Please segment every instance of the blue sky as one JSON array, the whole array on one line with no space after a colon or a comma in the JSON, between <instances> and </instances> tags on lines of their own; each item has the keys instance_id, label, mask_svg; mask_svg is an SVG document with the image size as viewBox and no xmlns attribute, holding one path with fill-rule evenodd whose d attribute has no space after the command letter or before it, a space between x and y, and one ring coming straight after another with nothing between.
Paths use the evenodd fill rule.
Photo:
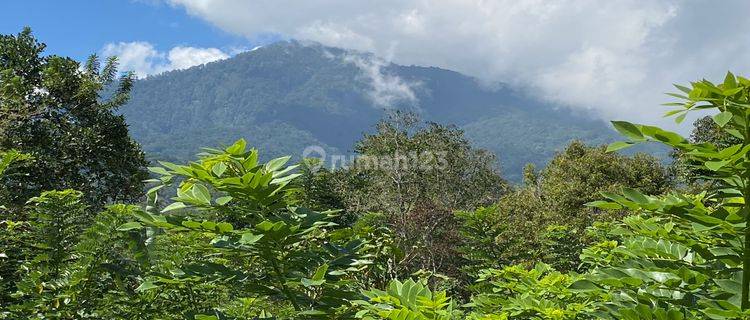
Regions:
<instances>
[{"instance_id":1,"label":"blue sky","mask_svg":"<svg viewBox=\"0 0 750 320\"><path fill-rule=\"evenodd\" d=\"M246 38L222 30L199 18L190 16L183 9L158 1L108 0L99 1L66 0L2 0L0 4L0 34L18 33L24 26L30 26L37 37L48 45L47 52L70 57L81 60L93 53L100 53L103 47L109 43L141 41L151 43L158 51L167 51L176 46L221 48L228 51L234 48L251 48L257 45L259 41L251 41Z\"/></svg>"}]
</instances>

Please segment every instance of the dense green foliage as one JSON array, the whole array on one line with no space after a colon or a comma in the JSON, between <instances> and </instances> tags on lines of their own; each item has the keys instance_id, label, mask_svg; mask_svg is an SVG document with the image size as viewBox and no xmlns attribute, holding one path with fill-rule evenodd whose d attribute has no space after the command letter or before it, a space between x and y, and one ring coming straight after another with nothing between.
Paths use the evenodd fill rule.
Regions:
<instances>
[{"instance_id":1,"label":"dense green foliage","mask_svg":"<svg viewBox=\"0 0 750 320\"><path fill-rule=\"evenodd\" d=\"M697 310L689 313L732 317L750 308L750 229L746 226L750 216L750 158L748 154L750 147L750 80L728 73L723 82L717 85L705 80L692 83L692 88L677 86L682 93L672 95L684 101L672 104L681 107L667 114L676 116L676 121L681 122L689 111L709 109L716 112L711 118L724 134L731 135L735 139L715 139L711 142L694 143L675 133L650 126L636 125L626 122L613 122L616 128L631 140L610 145L610 150L620 149L648 140L658 141L679 150L685 164L694 172L705 172L698 177L711 182L703 193L707 199L694 204L699 208L710 205L704 212L697 210L688 210L686 215L704 226L692 232L710 230L708 237L710 248L691 247L700 259L719 260L721 264L713 263L712 267L724 272L713 279L730 278L735 281L735 286L725 282L717 284L722 290L732 289L731 295L721 294L715 296L708 292L708 298L686 306ZM649 205L649 210L654 210L647 198L639 197L635 194L627 199L640 204ZM716 299L727 299L729 303L722 303ZM613 200L624 200L609 196ZM701 214L708 217L701 218Z\"/></svg>"},{"instance_id":2,"label":"dense green foliage","mask_svg":"<svg viewBox=\"0 0 750 320\"><path fill-rule=\"evenodd\" d=\"M297 206L300 192L292 182L300 175L292 173L296 166L285 167L286 157L260 163L257 149L248 150L243 139L224 149L207 149L196 162L180 165L165 162L159 167L150 168L157 176L149 193L149 205L143 208L116 206L100 214L88 230L82 231L85 206L80 203L81 194L73 191L50 192L31 200L29 230L11 228L25 255L17 259L23 265L6 316L35 313L41 318L106 318L117 314L122 317L169 318L195 317L200 314L224 317L304 315L311 318L347 318L355 316L368 318L412 317L416 319L449 319L462 315L455 302L443 292L433 292L425 286L450 284L443 275L428 276L437 269L427 267L424 280L397 282L387 280L389 276L408 276L408 268L392 271L407 250L431 251L437 243L413 241L412 247L405 247L392 230L399 228L368 213L358 213L353 227L341 229L334 221L336 213L315 211ZM541 261L543 257L531 255L522 260L487 260L489 265L453 263L455 267L473 268L476 311L470 317L494 317L499 290L494 287L509 286L515 290L540 289L531 301L525 290L523 301L506 292L508 301L499 304L526 314L531 307L542 313L576 314L592 309L588 296L583 297L565 288L579 278L542 268L527 276L535 284L519 289L517 285L503 284L503 274L525 273L520 265L504 271L478 268L504 267L517 262ZM507 248L496 242L508 235L472 234L470 227L483 231L494 230L472 224L487 218L482 212L496 212L497 206L462 212L452 228L464 230L453 245L484 241L482 247L455 252L455 257L464 263L473 259L478 251L493 248L501 255L523 247ZM158 193L176 186L176 198L163 202ZM565 311L559 311L547 301L549 293L558 298ZM406 229L424 238L425 234L435 236L436 230ZM513 229L521 223L496 215L494 221L503 221ZM411 194L417 201L424 201L437 193ZM541 287L553 279L555 289L552 293ZM580 304L563 304L568 298ZM402 286L422 288L404 291ZM517 205L527 203L521 199L515 199ZM372 287L390 288L385 292ZM567 248L560 252L579 250Z\"/></svg>"},{"instance_id":3,"label":"dense green foliage","mask_svg":"<svg viewBox=\"0 0 750 320\"><path fill-rule=\"evenodd\" d=\"M118 202L136 202L143 194L143 180L146 176L144 156L139 147L129 136L124 118L112 112L127 101L132 81L129 73L117 79L116 60L111 58L102 67L94 55L83 65L69 58L43 54L46 45L39 43L27 28L18 35L0 35L0 149L9 151L0 153L0 200L1 225L0 244L2 255L0 304L6 306L11 296L25 301L24 306L38 305L43 301L59 304L69 299L62 291L77 274L68 268L78 256L75 250L82 231L92 225L95 215L108 204ZM107 100L100 98L101 90L116 80L120 83ZM28 295L38 297L40 301L27 299Z\"/></svg>"},{"instance_id":4,"label":"dense green foliage","mask_svg":"<svg viewBox=\"0 0 750 320\"><path fill-rule=\"evenodd\" d=\"M706 168L698 167L690 164L690 157L676 147L671 154L674 160L670 167L670 169L677 182L684 185L689 189L696 193L708 187L712 183L710 179L706 180L701 178L705 174L709 173ZM696 120L693 124L694 128L688 140L692 143L696 144L705 143L710 143L722 149L731 146L735 144L740 143L740 139L726 132L713 120L711 116L706 116Z\"/></svg>"},{"instance_id":5,"label":"dense green foliage","mask_svg":"<svg viewBox=\"0 0 750 320\"><path fill-rule=\"evenodd\" d=\"M546 168L537 173L532 166L527 167L525 184L505 195L494 205L474 211L460 211L456 214L462 221L461 233L464 244L462 251L470 259L469 267L464 270L471 274L486 268L499 268L506 265L521 264L531 266L540 261L548 263L558 269L567 271L579 269L578 253L591 241L584 230L597 222L608 221L623 216L624 212L612 213L585 207L584 204L598 199L601 192L616 192L626 186L640 189L652 194L662 194L670 185L670 179L666 169L661 166L658 159L644 154L637 154L631 157L607 152L604 147L589 147L577 141L572 143L554 157Z\"/></svg>"},{"instance_id":6,"label":"dense green foliage","mask_svg":"<svg viewBox=\"0 0 750 320\"><path fill-rule=\"evenodd\" d=\"M367 300L353 301L354 306L363 309L357 313L355 317L367 320L382 319L414 319L447 320L454 319L462 314L455 307L455 302L450 299L444 291L434 292L429 289L426 283L416 282L409 280L403 283L393 279L386 291L378 290L364 291L363 295Z\"/></svg>"},{"instance_id":7,"label":"dense green foliage","mask_svg":"<svg viewBox=\"0 0 750 320\"><path fill-rule=\"evenodd\" d=\"M156 200L158 188L169 185L177 178L181 178L175 200L157 213L154 206L138 216L138 222L128 224L120 229L153 228L170 233L197 233L206 239L204 245L198 245L199 254L212 255L200 265L193 262L175 266L168 276L158 272L149 277L140 287L141 291L156 290L160 287L184 283L188 285L196 281L196 276L211 276L214 281L229 279L253 298L267 297L288 302L296 312L314 317L333 318L345 311L340 309L356 296L349 281L350 273L358 271L358 267L367 264L356 257L362 241L355 239L340 243L330 243L327 235L336 224L328 221L333 213L314 211L295 206L286 200L290 181L298 175L290 173L297 166L285 167L288 158L274 159L266 163L259 163L257 150L246 150L245 141L241 140L224 150L210 150L197 162L182 166L166 163L151 170L162 177L155 180L159 185L151 190L151 198ZM185 214L167 214L176 210Z\"/></svg>"},{"instance_id":8,"label":"dense green foliage","mask_svg":"<svg viewBox=\"0 0 750 320\"><path fill-rule=\"evenodd\" d=\"M82 192L87 203L100 210L106 203L135 201L142 195L142 182L146 177L143 168L146 164L140 147L129 137L127 126L123 117L112 113L127 101L132 82L132 75L126 74L118 79L119 86L107 101L100 98L100 90L116 81L116 59L111 59L102 67L94 55L83 65L69 58L43 54L45 47L32 36L29 28L16 35L0 35L0 149L14 149L32 155L33 159L16 168L17 172L12 181L0 180L0 195L7 201L6 205L21 206L30 198L45 190L72 188Z\"/></svg>"},{"instance_id":9,"label":"dense green foliage","mask_svg":"<svg viewBox=\"0 0 750 320\"><path fill-rule=\"evenodd\" d=\"M360 220L359 225L369 222L364 216L382 218L369 220L373 227L386 227L401 254L392 262L387 273L393 276L406 276L412 271L421 269L457 277L461 276L460 267L465 261L457 251L461 241L458 231L459 223L453 214L453 210L471 210L493 203L510 188L499 174L494 157L488 151L472 148L461 130L432 123L421 127L413 114L395 114L391 120L380 122L377 132L364 137L355 148L359 157L345 168L340 168L332 171L325 170L309 175L316 183L305 185L313 188L302 191L305 201L341 206L349 220Z\"/></svg>"},{"instance_id":10,"label":"dense green foliage","mask_svg":"<svg viewBox=\"0 0 750 320\"><path fill-rule=\"evenodd\" d=\"M243 139L222 147L204 148L194 161L153 164L143 205L115 203L134 200L104 187L93 177L77 191L66 172L53 169L81 163L49 157L59 151L56 145L11 145L19 148L0 152L0 174L7 192L0 194L0 319L400 319L431 320L746 319L750 318L750 92L750 80L729 74L721 85L702 80L680 88L678 109L668 113L681 122L689 110L710 109L714 115L696 122L694 135L689 139L657 127L618 121L612 123L629 140L598 147L575 141L557 153L544 169L529 165L523 170L523 185L511 186L500 176L493 155L471 145L460 128L429 123L421 126L409 113L384 122L355 145L359 157L349 167L322 171L314 159L287 166L292 157L266 159ZM100 102L99 93L114 75L112 62L99 71L94 59L82 70L65 58L39 56L42 47L27 32L3 38L1 57L5 67L21 62L42 68L37 77L24 78L23 68L4 68L1 100L6 122L33 127L39 122L55 133L93 130L102 124L121 124L113 141L127 141L130 154L139 154L120 117L111 115L112 107L127 99L127 87L107 102ZM651 140L675 149L676 161L669 171L654 157L643 154L628 156L613 152ZM19 141L31 141L37 130L18 132L16 125L7 125L1 133ZM41 161L50 168L44 180L35 183L27 169ZM37 121L23 121L34 108L48 108L59 115ZM132 178L139 175L142 157L130 164L114 163L112 177L125 166L135 168ZM79 103L100 116L77 115L68 103ZM57 64L77 68L52 77ZM104 155L98 162L103 173L111 170ZM30 191L29 182L40 188L50 184L49 190ZM63 89L47 81L67 83ZM123 189L135 188L127 178ZM83 165L78 174L92 173Z\"/></svg>"},{"instance_id":11,"label":"dense green foliage","mask_svg":"<svg viewBox=\"0 0 750 320\"><path fill-rule=\"evenodd\" d=\"M359 156L342 175L358 180L344 185L341 195L347 209L360 213L371 211L383 211L390 215L402 215L419 206L429 206L438 209L469 209L492 203L509 188L506 183L500 176L495 158L489 151L473 148L459 128L431 123L424 127L418 127L418 120L408 114L397 114L389 121L384 121L379 124L375 133L366 135L355 145L355 151Z\"/></svg>"},{"instance_id":12,"label":"dense green foliage","mask_svg":"<svg viewBox=\"0 0 750 320\"><path fill-rule=\"evenodd\" d=\"M744 226L738 207L715 207L715 199L706 198L706 193L695 196L671 195L660 197L649 197L631 189L626 189L624 196L609 195L610 201L595 204L601 207L615 208L620 206L639 211L638 215L628 217L615 224L599 227L605 238L594 246L584 251L583 260L593 267L586 279L574 284L574 288L599 296L601 313L620 318L642 318L647 314L661 311L680 314L680 318L695 319L734 319L747 317L750 313L742 312L740 306L743 245L741 239Z\"/></svg>"}]
</instances>

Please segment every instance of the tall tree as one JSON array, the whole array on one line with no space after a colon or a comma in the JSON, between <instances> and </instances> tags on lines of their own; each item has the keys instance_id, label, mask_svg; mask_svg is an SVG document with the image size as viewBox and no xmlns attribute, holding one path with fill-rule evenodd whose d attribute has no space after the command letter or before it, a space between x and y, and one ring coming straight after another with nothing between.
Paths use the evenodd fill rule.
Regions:
<instances>
[{"instance_id":1,"label":"tall tree","mask_svg":"<svg viewBox=\"0 0 750 320\"><path fill-rule=\"evenodd\" d=\"M538 172L531 165L524 169L524 185L503 196L496 205L474 211L459 212L458 216L462 222L461 232L464 236L461 250L470 263L464 270L473 275L483 268L499 268L508 264L524 263L530 266L540 261L548 263L558 269L566 271L578 268L580 264L578 256L588 241L585 230L596 222L607 221L622 215L624 211L612 212L586 207L586 203L597 200L601 192L617 192L625 186L636 188L652 194L661 194L670 188L671 180L667 171L657 158L646 154L638 154L630 156L606 152L605 146L588 146L579 141L572 141L565 149L555 155L547 167Z\"/></svg>"},{"instance_id":2,"label":"tall tree","mask_svg":"<svg viewBox=\"0 0 750 320\"><path fill-rule=\"evenodd\" d=\"M616 192L625 186L638 189L647 194L660 194L667 190L671 183L670 177L666 169L657 158L647 154L640 153L630 156L606 152L606 146L588 146L580 141L573 141L561 152L556 155L542 172L538 186L544 196L550 210L558 214L561 222L582 219L583 227L590 225L591 214L584 204L598 199L601 192Z\"/></svg>"},{"instance_id":3,"label":"tall tree","mask_svg":"<svg viewBox=\"0 0 750 320\"><path fill-rule=\"evenodd\" d=\"M19 174L9 175L0 181L0 195L10 207L21 207L29 198L39 195L43 190L75 189L83 192L85 202L95 209L101 208L104 204L119 201L134 201L142 195L146 161L139 145L128 136L128 129L123 116L115 114L116 109L127 101L132 83L132 74L127 73L118 79L116 58L109 58L103 68L93 54L84 65L70 58L44 54L45 45L37 41L27 27L17 35L0 35L0 149L15 149L34 157L16 169ZM113 86L116 81L118 85L107 99L103 99L103 90Z\"/></svg>"},{"instance_id":4,"label":"tall tree","mask_svg":"<svg viewBox=\"0 0 750 320\"><path fill-rule=\"evenodd\" d=\"M447 210L470 209L493 203L508 189L507 183L499 174L496 157L486 150L473 148L459 128L432 123L420 126L419 120L415 114L397 112L378 124L376 133L367 135L355 145L355 150L359 156L346 171L347 175L358 179L360 183L353 183L345 200L350 208L358 212L379 211L396 216L406 214L421 205L428 203Z\"/></svg>"},{"instance_id":5,"label":"tall tree","mask_svg":"<svg viewBox=\"0 0 750 320\"><path fill-rule=\"evenodd\" d=\"M457 267L462 263L457 250L460 239L457 229L459 223L453 214L453 210L471 210L494 203L508 189L508 185L499 173L496 158L487 151L473 148L460 130L454 127L431 123L421 126L419 120L415 115L407 113L395 113L377 125L377 132L365 136L355 147L359 157L347 168L333 173L336 177L337 192L347 211L360 215L369 212L380 212L386 217L387 223L405 254L398 265L405 268L423 269L455 275L460 273Z\"/></svg>"}]
</instances>

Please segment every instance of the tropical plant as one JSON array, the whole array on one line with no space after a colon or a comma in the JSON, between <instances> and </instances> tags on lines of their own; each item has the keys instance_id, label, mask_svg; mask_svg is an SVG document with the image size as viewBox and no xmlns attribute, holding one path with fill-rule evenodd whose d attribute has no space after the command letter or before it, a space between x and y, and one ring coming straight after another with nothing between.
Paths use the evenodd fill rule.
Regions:
<instances>
[{"instance_id":1,"label":"tropical plant","mask_svg":"<svg viewBox=\"0 0 750 320\"><path fill-rule=\"evenodd\" d=\"M545 227L550 224L548 214L536 192L529 188L522 188L512 192L505 196L495 205L471 211L459 211L455 214L461 222L460 232L462 237L462 243L459 250L466 261L462 270L473 279L477 279L483 269L501 269L506 266L520 264L532 267L541 260L543 254L540 250L542 245L541 240Z\"/></svg>"},{"instance_id":2,"label":"tropical plant","mask_svg":"<svg viewBox=\"0 0 750 320\"><path fill-rule=\"evenodd\" d=\"M82 230L85 206L81 202L81 193L73 190L43 192L39 197L30 199L31 213L29 221L18 222L7 232L15 232L16 239L24 239L17 242L18 252L9 259L22 261L21 267L16 270L18 278L10 280L15 284L15 291L11 296L22 303L7 307L12 311L24 311L21 313L52 315L63 318L72 316L64 311L64 307L70 300L64 291L70 280L70 273L68 267L76 258L74 249ZM17 225L25 224L25 229Z\"/></svg>"},{"instance_id":3,"label":"tropical plant","mask_svg":"<svg viewBox=\"0 0 750 320\"><path fill-rule=\"evenodd\" d=\"M140 255L146 243L147 235L139 230L119 231L118 227L130 219L137 207L122 205L114 205L97 215L92 223L83 222L80 213L85 208L80 199L80 192L70 190L46 192L30 201L31 220L11 223L3 236L16 240L8 247L16 249L7 257L8 266L16 266L7 281L9 296L4 297L2 304L5 312L0 312L0 318L77 319L116 319L120 318L143 319L158 317L166 319L168 309L158 310L149 298L135 293L134 289L138 286L141 272L149 266L148 257Z\"/></svg>"},{"instance_id":4,"label":"tropical plant","mask_svg":"<svg viewBox=\"0 0 750 320\"><path fill-rule=\"evenodd\" d=\"M660 142L678 150L689 167L706 173L699 177L712 182L709 189L694 199L677 196L655 199L631 189L625 190L624 196L605 194L611 201L594 202L590 205L602 208L627 208L663 214L642 222L637 221L638 217L626 220L631 228L638 228L640 233L662 233L666 239L629 250L656 250L647 262L616 275L630 281L622 282L629 285L651 287L640 292L647 298L634 300L638 304L643 303L646 308L677 308L685 310L685 316L717 318L746 318L750 303L750 231L747 226L750 213L750 117L750 80L728 73L722 83L718 84L703 80L691 83L691 87L675 86L683 93L671 95L684 101L667 104L680 107L667 113L679 123L693 110L710 110L716 112L711 118L723 132L738 139L736 143L726 146L709 142L693 143L678 134L652 126L634 124L622 121L613 121L615 128L630 140L611 144L607 150L614 151L647 141ZM659 255L665 255L672 264L660 265ZM648 268L672 268L679 270L678 274ZM639 304L633 307L644 309Z\"/></svg>"},{"instance_id":5,"label":"tropical plant","mask_svg":"<svg viewBox=\"0 0 750 320\"><path fill-rule=\"evenodd\" d=\"M115 109L127 100L131 79L127 74L117 81L114 59L101 68L94 56L83 67L71 59L42 55L44 47L26 30L15 36L0 36L0 148L10 148L0 154L0 319L258 319L573 320L610 319L615 320L750 319L750 80L729 73L721 85L702 80L680 89L678 109L667 113L679 123L693 110L713 110L713 116L699 120L691 138L651 126L615 121L613 126L630 140L597 148L573 141L539 172L531 164L523 171L524 184L511 189L499 175L493 156L472 147L457 128L433 124L419 126L412 114L397 113L356 145L360 157L348 169L314 171L315 162L288 166L289 156L265 161L243 139L222 148L206 148L195 161L182 164L163 162L153 168L145 207L107 202L132 202L142 194L143 157ZM697 194L675 191L672 178L656 158L641 154L630 156L612 153L642 142L660 142L675 150L677 165Z\"/></svg>"},{"instance_id":6,"label":"tropical plant","mask_svg":"<svg viewBox=\"0 0 750 320\"><path fill-rule=\"evenodd\" d=\"M0 211L3 220L0 220L0 227L3 232L0 233L0 261L2 261L2 265L0 265L0 305L4 305L9 298L13 285L12 281L16 276L16 271L19 265L23 263L21 257L22 253L22 249L20 245L24 240L17 235L17 230L28 226L26 224L13 221L5 211L4 201L0 203ZM14 162L22 161L28 159L28 155L22 154L14 150L4 152L0 151L0 176L1 178Z\"/></svg>"},{"instance_id":7,"label":"tropical plant","mask_svg":"<svg viewBox=\"0 0 750 320\"><path fill-rule=\"evenodd\" d=\"M707 174L708 169L699 167L691 166L689 157L683 156L683 152L676 148L670 155L674 160L670 167L670 169L675 178L688 192L695 193L699 193L709 187L712 181L703 180L701 177ZM688 139L692 144L710 143L721 149L740 143L740 139L726 132L713 120L711 116L706 116L696 120L693 124L693 129Z\"/></svg>"},{"instance_id":8,"label":"tropical plant","mask_svg":"<svg viewBox=\"0 0 750 320\"><path fill-rule=\"evenodd\" d=\"M359 239L363 242L359 251L361 259L365 259L371 262L363 271L354 275L357 285L362 288L375 288L386 287L392 279L396 278L400 270L398 263L403 260L403 252L396 243L396 238L392 231L387 227L387 217L380 213L368 213L360 216L354 224L349 228L341 228L331 233L331 240L337 243L344 243L355 239Z\"/></svg>"},{"instance_id":9,"label":"tropical plant","mask_svg":"<svg viewBox=\"0 0 750 320\"><path fill-rule=\"evenodd\" d=\"M32 159L29 155L21 153L15 150L10 150L8 151L0 151L0 176L2 176L12 163Z\"/></svg>"},{"instance_id":10,"label":"tropical plant","mask_svg":"<svg viewBox=\"0 0 750 320\"><path fill-rule=\"evenodd\" d=\"M503 211L496 206L483 207L472 211L458 211L455 213L457 218L461 223L460 233L462 238L462 246L458 249L467 264L461 269L472 277L478 277L480 271L487 268L500 267L505 264L511 259L505 259L508 255L513 253L514 251L506 246L501 246L496 243L496 239L504 232L508 232L508 224L503 223L504 218L503 214L508 211ZM515 238L519 240L522 238Z\"/></svg>"},{"instance_id":11,"label":"tropical plant","mask_svg":"<svg viewBox=\"0 0 750 320\"><path fill-rule=\"evenodd\" d=\"M600 316L629 319L642 318L645 314L666 311L679 319L745 319L750 313L741 309L741 289L744 222L740 206L727 204L742 204L741 198L716 200L708 197L707 193L694 196L688 196L675 194L659 197L646 196L633 189L626 189L624 195L606 194L610 201L599 201L591 204L598 207L613 209L627 208L640 214L627 217L619 223L597 226L607 237L583 252L582 260L593 268L586 278L571 286L583 292L595 293L608 292L610 299L603 301Z\"/></svg>"},{"instance_id":12,"label":"tropical plant","mask_svg":"<svg viewBox=\"0 0 750 320\"><path fill-rule=\"evenodd\" d=\"M543 231L539 234L539 240L540 246L538 259L542 262L549 264L554 265L556 269L565 272L570 271L583 270L579 256L584 248L592 241L587 232L568 225L562 225L552 224L545 227Z\"/></svg>"},{"instance_id":13,"label":"tropical plant","mask_svg":"<svg viewBox=\"0 0 750 320\"><path fill-rule=\"evenodd\" d=\"M540 263L530 270L519 266L511 266L500 269L487 269L482 272L475 286L480 289L480 293L474 296L470 305L474 307L473 318L480 319L540 319L551 320L584 319L595 319L593 312L596 308L595 299L591 299L589 295L570 289L570 285L579 280L581 276L573 273L569 274L560 273L546 264Z\"/></svg>"},{"instance_id":14,"label":"tropical plant","mask_svg":"<svg viewBox=\"0 0 750 320\"><path fill-rule=\"evenodd\" d=\"M397 280L392 280L389 284L386 291L376 289L363 292L367 300L357 300L352 302L358 311L354 317L367 320L384 319L394 320L398 319L421 320L445 320L458 319L461 314L457 309L454 302L447 296L445 291L431 291L426 283L421 281L417 282L410 279L402 283Z\"/></svg>"},{"instance_id":15,"label":"tropical plant","mask_svg":"<svg viewBox=\"0 0 750 320\"><path fill-rule=\"evenodd\" d=\"M331 211L319 212L295 206L286 199L292 191L289 183L299 174L291 174L296 166L284 166L289 157L274 159L262 164L258 160L258 150L246 150L246 141L240 140L225 149L206 149L198 161L183 165L162 162L163 167L149 168L160 177L151 181L158 184L149 191L152 206L147 207L147 211L136 214L137 221L124 224L120 230L130 230L144 228L173 235L182 233L199 235L205 242L197 253L203 256L200 263L188 262L175 266L166 272L155 272L148 276L138 289L141 293L176 284L190 286L202 283L231 282L242 288L249 298L270 298L287 303L294 308L298 317L336 318L347 312L348 302L358 296L348 279L352 273L356 273L369 262L356 258L362 241L356 239L340 245L328 241L330 228L336 225L329 221L336 213ZM178 183L175 200L159 212L155 207L159 189Z\"/></svg>"}]
</instances>

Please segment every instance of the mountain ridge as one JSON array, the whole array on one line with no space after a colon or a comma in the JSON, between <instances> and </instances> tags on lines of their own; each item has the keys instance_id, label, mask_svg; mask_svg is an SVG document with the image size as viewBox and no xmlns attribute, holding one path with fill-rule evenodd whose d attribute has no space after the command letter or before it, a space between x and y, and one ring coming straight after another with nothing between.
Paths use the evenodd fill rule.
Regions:
<instances>
[{"instance_id":1,"label":"mountain ridge","mask_svg":"<svg viewBox=\"0 0 750 320\"><path fill-rule=\"evenodd\" d=\"M522 167L527 161L541 166L571 140L577 138L596 145L613 141L617 135L603 121L587 118L567 109L527 96L504 85L489 89L472 77L450 70L435 67L407 66L386 62L371 54L296 41L282 41L239 54L231 58L183 70L171 71L136 81L128 104L121 109L135 138L152 158L178 161L191 159L201 146L212 146L244 137L269 156L288 154L298 157L306 146L318 145L333 153L351 153L353 145L363 134L370 131L387 110L397 109L415 111L426 121L455 125L462 129L475 146L485 148L498 155L504 176L513 181L520 181Z\"/></svg>"}]
</instances>

